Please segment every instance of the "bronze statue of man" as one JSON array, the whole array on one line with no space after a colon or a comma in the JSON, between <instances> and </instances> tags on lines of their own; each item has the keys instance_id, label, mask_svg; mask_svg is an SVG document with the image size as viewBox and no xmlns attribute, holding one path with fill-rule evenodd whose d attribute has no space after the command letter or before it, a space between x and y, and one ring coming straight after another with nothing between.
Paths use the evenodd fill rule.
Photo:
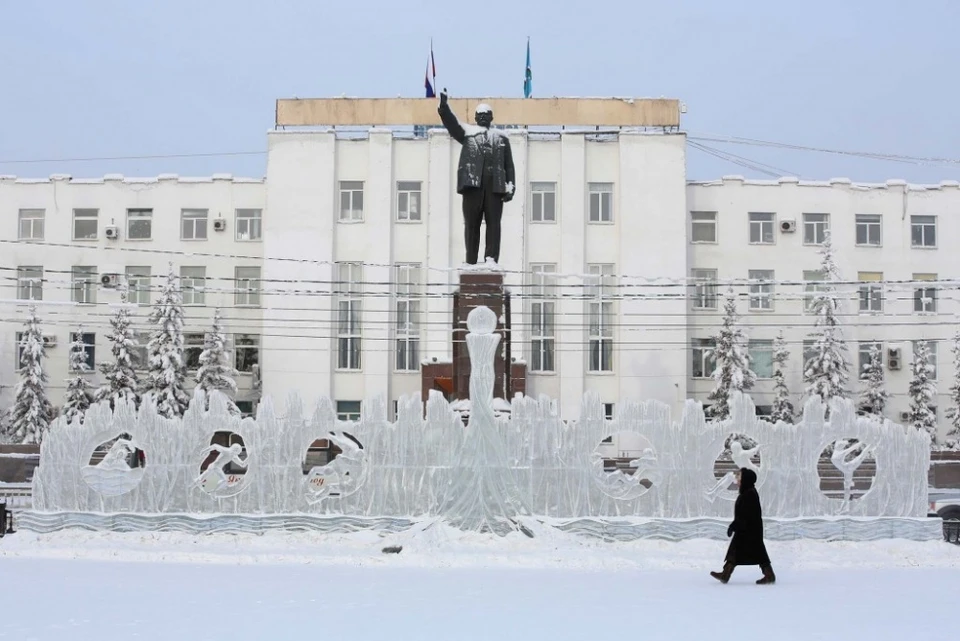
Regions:
<instances>
[{"instance_id":1,"label":"bronze statue of man","mask_svg":"<svg viewBox=\"0 0 960 641\"><path fill-rule=\"evenodd\" d=\"M511 201L515 193L515 171L509 138L500 131L490 128L493 120L493 109L487 104L478 104L475 114L476 125L462 125L449 107L445 89L440 95L439 114L442 122L452 138L461 144L457 178L457 192L462 195L462 203L465 231L466 264L476 264L478 259L481 223L486 222L486 232L484 254L486 262L498 263L500 254L501 222L503 203Z\"/></svg>"}]
</instances>

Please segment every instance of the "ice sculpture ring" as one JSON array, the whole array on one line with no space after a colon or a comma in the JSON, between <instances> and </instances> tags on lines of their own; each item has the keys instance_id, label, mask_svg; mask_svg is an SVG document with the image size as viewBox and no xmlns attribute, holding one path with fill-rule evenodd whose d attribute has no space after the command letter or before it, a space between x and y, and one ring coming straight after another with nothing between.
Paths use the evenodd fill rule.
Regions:
<instances>
[{"instance_id":1,"label":"ice sculpture ring","mask_svg":"<svg viewBox=\"0 0 960 641\"><path fill-rule=\"evenodd\" d=\"M492 334L496 328L497 322L497 318L494 312L486 306L481 306L473 309L468 315L466 323L469 331L474 334L487 335Z\"/></svg>"}]
</instances>

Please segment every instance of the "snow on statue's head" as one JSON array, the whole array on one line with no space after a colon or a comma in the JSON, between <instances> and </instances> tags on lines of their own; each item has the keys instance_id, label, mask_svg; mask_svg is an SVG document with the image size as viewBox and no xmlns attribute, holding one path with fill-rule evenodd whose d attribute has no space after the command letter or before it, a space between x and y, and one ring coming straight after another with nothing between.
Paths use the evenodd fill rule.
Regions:
<instances>
[{"instance_id":1,"label":"snow on statue's head","mask_svg":"<svg viewBox=\"0 0 960 641\"><path fill-rule=\"evenodd\" d=\"M493 111L491 106L485 103L481 103L476 107L475 114L475 118L476 124L482 127L490 127L493 120Z\"/></svg>"}]
</instances>

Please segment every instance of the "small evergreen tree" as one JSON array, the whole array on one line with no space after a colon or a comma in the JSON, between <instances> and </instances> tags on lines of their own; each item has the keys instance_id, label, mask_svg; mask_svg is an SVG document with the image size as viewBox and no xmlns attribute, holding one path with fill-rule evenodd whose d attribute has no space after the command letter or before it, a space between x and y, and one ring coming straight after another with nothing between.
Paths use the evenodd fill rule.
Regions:
<instances>
[{"instance_id":1,"label":"small evergreen tree","mask_svg":"<svg viewBox=\"0 0 960 641\"><path fill-rule=\"evenodd\" d=\"M45 385L48 379L47 375L43 368L43 360L46 356L40 322L34 305L29 308L30 316L26 322L20 345L22 351L20 361L20 380L16 388L14 405L11 412L8 440L15 443L41 443L54 415L54 410L46 394Z\"/></svg>"},{"instance_id":2,"label":"small evergreen tree","mask_svg":"<svg viewBox=\"0 0 960 641\"><path fill-rule=\"evenodd\" d=\"M171 262L166 280L150 318L155 327L148 344L148 369L144 392L152 397L157 404L158 413L167 418L181 417L189 404L189 397L184 388L186 373L184 358L184 339L183 335L184 317L180 288Z\"/></svg>"},{"instance_id":3,"label":"small evergreen tree","mask_svg":"<svg viewBox=\"0 0 960 641\"><path fill-rule=\"evenodd\" d=\"M947 410L946 415L950 420L950 426L944 444L944 448L954 450L960 449L960 331L958 331L953 338L953 344L952 351L954 362L954 380L950 390L951 407Z\"/></svg>"},{"instance_id":4,"label":"small evergreen tree","mask_svg":"<svg viewBox=\"0 0 960 641\"><path fill-rule=\"evenodd\" d=\"M776 422L780 421L792 424L795 410L790 398L789 390L785 382L785 375L786 363L790 355L781 329L774 342L773 360L774 368L773 374L774 388L774 398L772 406L771 421Z\"/></svg>"},{"instance_id":5,"label":"small evergreen tree","mask_svg":"<svg viewBox=\"0 0 960 641\"><path fill-rule=\"evenodd\" d=\"M112 406L120 399L139 402L137 373L133 363L133 355L138 346L134 332L131 326L130 314L127 304L127 292L125 288L121 293L121 305L110 320L111 330L107 338L111 344L112 362L103 362L100 367L104 382L94 395L94 402L109 400Z\"/></svg>"},{"instance_id":6,"label":"small evergreen tree","mask_svg":"<svg viewBox=\"0 0 960 641\"><path fill-rule=\"evenodd\" d=\"M70 345L69 358L69 370L75 373L74 377L68 379L62 412L68 422L72 422L78 415L81 422L84 414L91 404L93 397L90 391L90 386L84 376L90 369L86 361L86 347L82 338L82 331L79 327L75 339Z\"/></svg>"},{"instance_id":7,"label":"small evergreen tree","mask_svg":"<svg viewBox=\"0 0 960 641\"><path fill-rule=\"evenodd\" d=\"M235 394L237 390L235 379L237 372L229 363L225 349L226 335L223 331L221 314L218 307L214 313L213 324L210 332L206 332L203 350L199 358L199 366L196 376L197 387L205 392L216 390L229 396ZM238 414L239 410L232 400L227 404L231 413Z\"/></svg>"},{"instance_id":8,"label":"small evergreen tree","mask_svg":"<svg viewBox=\"0 0 960 641\"><path fill-rule=\"evenodd\" d=\"M870 360L864 367L860 377L864 384L860 397L860 407L863 412L882 417L884 412L889 395L885 388L882 352L878 344L872 344L869 354Z\"/></svg>"},{"instance_id":9,"label":"small evergreen tree","mask_svg":"<svg viewBox=\"0 0 960 641\"><path fill-rule=\"evenodd\" d=\"M727 419L730 413L730 396L733 391L746 392L753 388L757 377L750 367L750 359L743 330L737 325L739 318L737 313L735 296L731 287L725 296L723 325L718 335L714 337L715 343L714 351L715 369L712 375L716 385L708 398L712 403L710 409L710 416L717 420Z\"/></svg>"},{"instance_id":10,"label":"small evergreen tree","mask_svg":"<svg viewBox=\"0 0 960 641\"><path fill-rule=\"evenodd\" d=\"M938 388L934 379L935 367L930 361L930 353L927 341L923 340L915 343L914 357L912 365L912 379L909 385L910 407L910 423L919 430L924 430L930 435L932 444L936 444L936 419L932 406Z\"/></svg>"},{"instance_id":11,"label":"small evergreen tree","mask_svg":"<svg viewBox=\"0 0 960 641\"><path fill-rule=\"evenodd\" d=\"M839 297L835 283L840 280L839 270L834 259L831 237L828 230L821 251L821 270L823 282L817 294L812 300L810 311L816 315L815 330L810 336L815 338L811 356L804 365L804 379L807 385L805 392L809 396L819 395L826 404L834 397L847 398L849 393L846 388L849 377L849 369L846 344L842 336L839 318L840 304Z\"/></svg>"}]
</instances>

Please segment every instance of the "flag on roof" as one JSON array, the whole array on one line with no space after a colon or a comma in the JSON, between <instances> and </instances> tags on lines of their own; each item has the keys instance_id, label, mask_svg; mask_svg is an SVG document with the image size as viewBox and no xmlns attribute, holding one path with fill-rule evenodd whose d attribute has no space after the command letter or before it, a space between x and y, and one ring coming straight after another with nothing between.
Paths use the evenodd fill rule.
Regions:
<instances>
[{"instance_id":1,"label":"flag on roof","mask_svg":"<svg viewBox=\"0 0 960 641\"><path fill-rule=\"evenodd\" d=\"M435 97L435 85L436 73L432 43L432 39L431 41L430 51L425 74L425 97L430 98Z\"/></svg>"},{"instance_id":2,"label":"flag on roof","mask_svg":"<svg viewBox=\"0 0 960 641\"><path fill-rule=\"evenodd\" d=\"M532 94L532 74L530 50L530 40L528 36L526 59L526 64L524 86L524 98L530 98Z\"/></svg>"}]
</instances>

